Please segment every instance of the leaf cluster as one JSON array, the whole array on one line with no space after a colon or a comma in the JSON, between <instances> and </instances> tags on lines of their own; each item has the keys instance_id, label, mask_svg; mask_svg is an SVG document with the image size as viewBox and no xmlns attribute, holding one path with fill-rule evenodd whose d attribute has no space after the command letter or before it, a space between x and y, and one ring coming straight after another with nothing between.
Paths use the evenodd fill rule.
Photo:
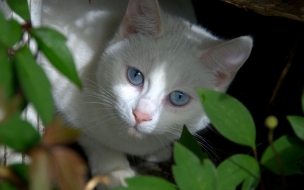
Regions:
<instances>
[{"instance_id":1,"label":"leaf cluster","mask_svg":"<svg viewBox=\"0 0 304 190\"><path fill-rule=\"evenodd\" d=\"M249 147L253 149L254 156L242 154L237 154L233 155L222 162L216 167L202 152L200 147L185 126L180 141L174 143L174 156L175 164L172 169L176 185L170 183L160 178L143 176L127 179L128 187L124 188L118 188L119 190L126 189L130 190L141 189L140 187L144 187L151 190L156 189L168 190L175 189L187 190L191 189L202 190L233 190L240 186L242 190L256 189L260 182L261 189L264 189L261 178L262 166L277 174L286 176L301 173L300 169L303 165L295 164L304 160L304 118L299 116L289 116L287 117L298 138L285 135L276 140L269 145L259 160L256 154L256 134L255 125L252 116L245 106L236 99L227 94L207 89L198 89L197 91L201 99L204 110L214 126L224 137L235 143ZM304 112L304 91L302 97L302 106ZM271 128L269 133L273 133L273 128Z\"/></svg>"},{"instance_id":2,"label":"leaf cluster","mask_svg":"<svg viewBox=\"0 0 304 190\"><path fill-rule=\"evenodd\" d=\"M40 27L32 28L27 0L6 0L7 3L11 9L23 19L22 24L12 19L7 20L0 11L0 121L0 144L10 148L17 152L23 153L29 156L32 161L28 164L16 164L8 166L0 166L0 189L7 190L13 190L18 189L25 190L29 189L34 190L50 190L55 186L60 189L69 190L83 189L85 184L86 166L83 160L72 150L62 146L76 141L80 134L77 130L65 127L59 119L54 119L54 115L53 98L51 94L51 85L44 71L38 63L36 57L37 52L32 52L23 37L25 33L31 36L31 40L35 40L38 46L39 51L44 55L55 68L79 87L81 87L81 83L77 74L74 62L71 54L66 44L66 38L58 32L50 28ZM33 105L43 123L46 127L42 137L32 124L22 118L21 113L29 102Z\"/></svg>"}]
</instances>

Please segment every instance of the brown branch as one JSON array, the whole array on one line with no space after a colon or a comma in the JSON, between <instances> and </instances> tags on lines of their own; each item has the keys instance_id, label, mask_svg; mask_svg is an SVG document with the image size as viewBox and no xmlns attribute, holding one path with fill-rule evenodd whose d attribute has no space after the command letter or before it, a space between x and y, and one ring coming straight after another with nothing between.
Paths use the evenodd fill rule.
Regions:
<instances>
[{"instance_id":1,"label":"brown branch","mask_svg":"<svg viewBox=\"0 0 304 190\"><path fill-rule=\"evenodd\" d=\"M277 16L300 21L304 22L304 1L302 0L293 0L288 2L283 0L220 0L222 1L231 4L240 8L250 9L251 10L265 16Z\"/></svg>"}]
</instances>

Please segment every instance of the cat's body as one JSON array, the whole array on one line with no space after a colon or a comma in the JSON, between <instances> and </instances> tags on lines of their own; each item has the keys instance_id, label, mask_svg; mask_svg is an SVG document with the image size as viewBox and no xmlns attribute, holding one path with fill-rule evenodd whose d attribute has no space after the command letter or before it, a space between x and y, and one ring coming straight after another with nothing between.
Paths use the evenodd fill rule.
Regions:
<instances>
[{"instance_id":1,"label":"cat's body","mask_svg":"<svg viewBox=\"0 0 304 190\"><path fill-rule=\"evenodd\" d=\"M183 125L187 126L189 130L193 133L207 126L208 120L203 111L199 98L195 92L198 87L225 91L237 71L249 56L253 41L248 37L242 37L226 42L213 36L201 28L191 24L178 15L194 23L195 19L190 0L165 0L161 3L167 12L178 16L171 16L159 9L157 1L153 0L131 0L127 10L128 0L92 0L92 4L85 0L45 0L43 11L43 24L57 28L68 37L68 44L73 54L79 75L85 87L81 90L64 78L45 62L44 67L52 83L54 96L58 113L64 117L68 123L82 130L82 136L79 142L87 154L93 175L102 174L108 175L112 180L110 187L122 185L124 178L135 175L124 154L141 156L151 160L164 160L169 158L171 154L170 142L179 138Z\"/></svg>"}]
</instances>

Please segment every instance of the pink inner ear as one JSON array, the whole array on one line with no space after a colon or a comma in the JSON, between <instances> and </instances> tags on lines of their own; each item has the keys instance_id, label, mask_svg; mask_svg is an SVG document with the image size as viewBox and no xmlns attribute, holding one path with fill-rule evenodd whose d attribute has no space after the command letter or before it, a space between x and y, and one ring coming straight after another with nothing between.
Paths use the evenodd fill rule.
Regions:
<instances>
[{"instance_id":1,"label":"pink inner ear","mask_svg":"<svg viewBox=\"0 0 304 190\"><path fill-rule=\"evenodd\" d=\"M126 15L123 20L122 26L123 25L122 29L121 30L123 31L121 31L124 38L127 38L130 34L134 34L137 33L136 27L134 25L130 25L128 20L127 19Z\"/></svg>"},{"instance_id":2,"label":"pink inner ear","mask_svg":"<svg viewBox=\"0 0 304 190\"><path fill-rule=\"evenodd\" d=\"M224 82L226 82L228 77L227 74L226 74L222 72L217 71L215 75L216 75L217 79L217 81L216 86L220 86L224 84L226 83Z\"/></svg>"}]
</instances>

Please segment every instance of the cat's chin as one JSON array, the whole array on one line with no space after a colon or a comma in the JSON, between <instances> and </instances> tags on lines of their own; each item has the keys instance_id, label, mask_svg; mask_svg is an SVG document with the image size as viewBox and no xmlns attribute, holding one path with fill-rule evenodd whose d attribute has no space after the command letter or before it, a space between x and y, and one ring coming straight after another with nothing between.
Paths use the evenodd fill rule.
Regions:
<instances>
[{"instance_id":1,"label":"cat's chin","mask_svg":"<svg viewBox=\"0 0 304 190\"><path fill-rule=\"evenodd\" d=\"M127 131L127 134L132 137L138 139L143 139L145 135L146 134L144 134L139 131L134 127L131 128L130 127Z\"/></svg>"}]
</instances>

